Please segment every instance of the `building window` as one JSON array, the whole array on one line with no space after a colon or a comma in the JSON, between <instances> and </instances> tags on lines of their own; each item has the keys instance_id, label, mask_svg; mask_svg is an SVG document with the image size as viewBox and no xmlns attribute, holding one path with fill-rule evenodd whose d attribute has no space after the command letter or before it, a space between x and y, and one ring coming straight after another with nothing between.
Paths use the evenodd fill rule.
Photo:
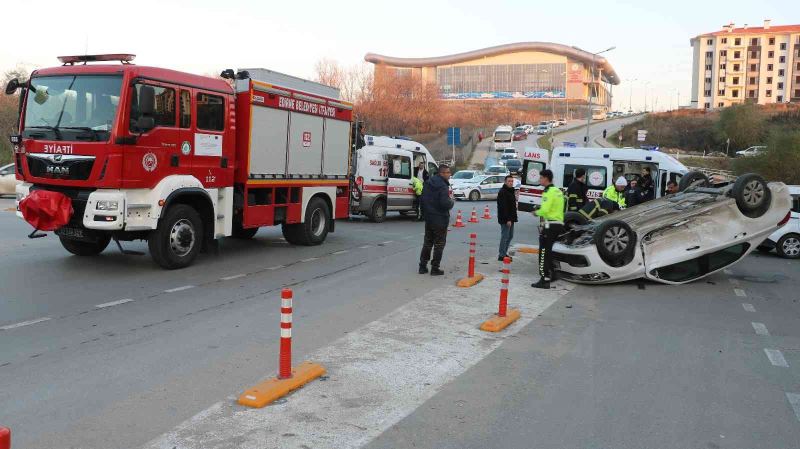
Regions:
<instances>
[{"instance_id":1,"label":"building window","mask_svg":"<svg viewBox=\"0 0 800 449\"><path fill-rule=\"evenodd\" d=\"M796 98L800 97L800 89L795 89L794 93L794 97Z\"/></svg>"},{"instance_id":2,"label":"building window","mask_svg":"<svg viewBox=\"0 0 800 449\"><path fill-rule=\"evenodd\" d=\"M779 69L778 71L778 75L779 77L783 77L785 74L785 73L784 69Z\"/></svg>"},{"instance_id":3,"label":"building window","mask_svg":"<svg viewBox=\"0 0 800 449\"><path fill-rule=\"evenodd\" d=\"M705 79L705 83L710 84L712 81L710 77L706 77Z\"/></svg>"},{"instance_id":4,"label":"building window","mask_svg":"<svg viewBox=\"0 0 800 449\"><path fill-rule=\"evenodd\" d=\"M711 95L711 90L705 90L704 93L704 97L710 97Z\"/></svg>"},{"instance_id":5,"label":"building window","mask_svg":"<svg viewBox=\"0 0 800 449\"><path fill-rule=\"evenodd\" d=\"M725 81L725 77L723 76L721 77L719 77L719 82L724 83Z\"/></svg>"},{"instance_id":6,"label":"building window","mask_svg":"<svg viewBox=\"0 0 800 449\"><path fill-rule=\"evenodd\" d=\"M768 58L774 58L774 51L768 51Z\"/></svg>"},{"instance_id":7,"label":"building window","mask_svg":"<svg viewBox=\"0 0 800 449\"><path fill-rule=\"evenodd\" d=\"M725 57L727 56L727 52L726 50L722 50L721 52L720 50L720 55L721 57Z\"/></svg>"},{"instance_id":8,"label":"building window","mask_svg":"<svg viewBox=\"0 0 800 449\"><path fill-rule=\"evenodd\" d=\"M774 45L775 43L775 39L774 37L770 37L768 40L769 45Z\"/></svg>"},{"instance_id":9,"label":"building window","mask_svg":"<svg viewBox=\"0 0 800 449\"><path fill-rule=\"evenodd\" d=\"M719 102L718 105L718 107L724 107L724 103L723 102Z\"/></svg>"},{"instance_id":10,"label":"building window","mask_svg":"<svg viewBox=\"0 0 800 449\"><path fill-rule=\"evenodd\" d=\"M767 77L766 80L766 84L772 84L773 80L773 78L771 77Z\"/></svg>"},{"instance_id":11,"label":"building window","mask_svg":"<svg viewBox=\"0 0 800 449\"><path fill-rule=\"evenodd\" d=\"M750 77L749 80L749 84L756 84L756 77Z\"/></svg>"},{"instance_id":12,"label":"building window","mask_svg":"<svg viewBox=\"0 0 800 449\"><path fill-rule=\"evenodd\" d=\"M710 58L709 59L713 57L713 52L709 51L707 52L706 53L706 58Z\"/></svg>"},{"instance_id":13,"label":"building window","mask_svg":"<svg viewBox=\"0 0 800 449\"><path fill-rule=\"evenodd\" d=\"M741 52L739 51L734 51L734 59L739 59L741 56Z\"/></svg>"},{"instance_id":14,"label":"building window","mask_svg":"<svg viewBox=\"0 0 800 449\"><path fill-rule=\"evenodd\" d=\"M768 64L767 67L767 71L773 71L773 64Z\"/></svg>"},{"instance_id":15,"label":"building window","mask_svg":"<svg viewBox=\"0 0 800 449\"><path fill-rule=\"evenodd\" d=\"M705 104L704 102L704 109L710 109L710 103L706 102Z\"/></svg>"},{"instance_id":16,"label":"building window","mask_svg":"<svg viewBox=\"0 0 800 449\"><path fill-rule=\"evenodd\" d=\"M543 63L541 64L503 64L479 66L460 66L440 67L436 68L436 81L439 87L442 97L455 99L478 98L491 98L508 97L508 94L520 93L526 98L566 98L566 78L563 74L566 70L566 63Z\"/></svg>"},{"instance_id":17,"label":"building window","mask_svg":"<svg viewBox=\"0 0 800 449\"><path fill-rule=\"evenodd\" d=\"M800 71L800 63L799 61L796 65L796 70L799 71Z\"/></svg>"},{"instance_id":18,"label":"building window","mask_svg":"<svg viewBox=\"0 0 800 449\"><path fill-rule=\"evenodd\" d=\"M738 94L740 92L737 90L733 90L731 91L732 97L737 98L738 98Z\"/></svg>"},{"instance_id":19,"label":"building window","mask_svg":"<svg viewBox=\"0 0 800 449\"><path fill-rule=\"evenodd\" d=\"M777 84L777 88L778 90L782 90L784 87L784 83L780 82L778 83Z\"/></svg>"},{"instance_id":20,"label":"building window","mask_svg":"<svg viewBox=\"0 0 800 449\"><path fill-rule=\"evenodd\" d=\"M735 45L741 45L741 38L735 38Z\"/></svg>"},{"instance_id":21,"label":"building window","mask_svg":"<svg viewBox=\"0 0 800 449\"><path fill-rule=\"evenodd\" d=\"M727 38L722 38L722 39L721 43L723 44L727 44Z\"/></svg>"},{"instance_id":22,"label":"building window","mask_svg":"<svg viewBox=\"0 0 800 449\"><path fill-rule=\"evenodd\" d=\"M755 90L749 90L748 93L748 97L751 98L755 98Z\"/></svg>"},{"instance_id":23,"label":"building window","mask_svg":"<svg viewBox=\"0 0 800 449\"><path fill-rule=\"evenodd\" d=\"M785 56L780 56L779 59L779 63L785 63L786 61L786 60Z\"/></svg>"},{"instance_id":24,"label":"building window","mask_svg":"<svg viewBox=\"0 0 800 449\"><path fill-rule=\"evenodd\" d=\"M772 96L772 90L768 90L770 89L766 90L766 92L765 96L769 98L770 97Z\"/></svg>"},{"instance_id":25,"label":"building window","mask_svg":"<svg viewBox=\"0 0 800 449\"><path fill-rule=\"evenodd\" d=\"M724 96L725 94L725 90L723 89L719 90L718 91L718 95L720 96Z\"/></svg>"},{"instance_id":26,"label":"building window","mask_svg":"<svg viewBox=\"0 0 800 449\"><path fill-rule=\"evenodd\" d=\"M750 71L755 71L759 70L757 68L757 64L751 64L750 67Z\"/></svg>"},{"instance_id":27,"label":"building window","mask_svg":"<svg viewBox=\"0 0 800 449\"><path fill-rule=\"evenodd\" d=\"M724 63L719 65L720 69L721 70L725 70L726 68L726 64Z\"/></svg>"},{"instance_id":28,"label":"building window","mask_svg":"<svg viewBox=\"0 0 800 449\"><path fill-rule=\"evenodd\" d=\"M780 50L786 50L787 46L787 44L785 43L781 43L780 46Z\"/></svg>"},{"instance_id":29,"label":"building window","mask_svg":"<svg viewBox=\"0 0 800 449\"><path fill-rule=\"evenodd\" d=\"M751 51L750 55L751 59L757 59L758 57L758 52L756 51Z\"/></svg>"},{"instance_id":30,"label":"building window","mask_svg":"<svg viewBox=\"0 0 800 449\"><path fill-rule=\"evenodd\" d=\"M707 39L707 45L713 45L713 40L711 39Z\"/></svg>"},{"instance_id":31,"label":"building window","mask_svg":"<svg viewBox=\"0 0 800 449\"><path fill-rule=\"evenodd\" d=\"M732 82L732 84L737 85L739 84L739 77L733 77Z\"/></svg>"},{"instance_id":32,"label":"building window","mask_svg":"<svg viewBox=\"0 0 800 449\"><path fill-rule=\"evenodd\" d=\"M705 64L705 69L708 70L712 70L712 66L711 64L707 64L706 66Z\"/></svg>"},{"instance_id":33,"label":"building window","mask_svg":"<svg viewBox=\"0 0 800 449\"><path fill-rule=\"evenodd\" d=\"M800 76L796 76L795 83L796 84L800 85Z\"/></svg>"},{"instance_id":34,"label":"building window","mask_svg":"<svg viewBox=\"0 0 800 449\"><path fill-rule=\"evenodd\" d=\"M736 73L737 72L740 70L740 64L734 64L733 69Z\"/></svg>"},{"instance_id":35,"label":"building window","mask_svg":"<svg viewBox=\"0 0 800 449\"><path fill-rule=\"evenodd\" d=\"M783 96L780 95L776 97L777 102L783 102Z\"/></svg>"},{"instance_id":36,"label":"building window","mask_svg":"<svg viewBox=\"0 0 800 449\"><path fill-rule=\"evenodd\" d=\"M750 45L753 46L758 46L758 38L751 38Z\"/></svg>"}]
</instances>

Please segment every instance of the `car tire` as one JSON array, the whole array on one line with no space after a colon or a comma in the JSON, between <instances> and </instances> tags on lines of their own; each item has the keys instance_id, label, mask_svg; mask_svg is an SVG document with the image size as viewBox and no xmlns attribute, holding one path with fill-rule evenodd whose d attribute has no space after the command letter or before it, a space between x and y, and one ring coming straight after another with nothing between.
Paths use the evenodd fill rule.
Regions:
<instances>
[{"instance_id":1,"label":"car tire","mask_svg":"<svg viewBox=\"0 0 800 449\"><path fill-rule=\"evenodd\" d=\"M704 187L708 185L708 177L703 173L699 171L690 171L681 178L678 185L678 191L682 192L690 187L697 186Z\"/></svg>"},{"instance_id":2,"label":"car tire","mask_svg":"<svg viewBox=\"0 0 800 449\"><path fill-rule=\"evenodd\" d=\"M109 245L111 238L109 235L98 238L96 242L89 242L67 238L68 237L59 236L60 242L65 249L73 255L82 256L94 256L100 254Z\"/></svg>"},{"instance_id":3,"label":"car tire","mask_svg":"<svg viewBox=\"0 0 800 449\"><path fill-rule=\"evenodd\" d=\"M786 234L779 239L776 246L776 250L779 256L790 259L796 259L800 258L800 234Z\"/></svg>"},{"instance_id":4,"label":"car tire","mask_svg":"<svg viewBox=\"0 0 800 449\"><path fill-rule=\"evenodd\" d=\"M564 216L564 226L567 231L572 230L573 227L577 225L578 226L584 225L588 223L588 219L581 213L572 211L567 211Z\"/></svg>"},{"instance_id":5,"label":"car tire","mask_svg":"<svg viewBox=\"0 0 800 449\"><path fill-rule=\"evenodd\" d=\"M636 244L636 235L628 224L620 220L612 220L603 221L595 231L594 236L594 241L599 255L604 262L613 267L621 267L626 265L632 261L635 252Z\"/></svg>"},{"instance_id":6,"label":"car tire","mask_svg":"<svg viewBox=\"0 0 800 449\"><path fill-rule=\"evenodd\" d=\"M771 202L771 192L764 178L759 175L750 173L739 176L734 183L731 193L736 202L737 206L742 213L751 218L757 218L763 215L768 209Z\"/></svg>"},{"instance_id":7,"label":"car tire","mask_svg":"<svg viewBox=\"0 0 800 449\"><path fill-rule=\"evenodd\" d=\"M479 201L481 197L480 191L474 190L470 192L469 196L469 200L472 201Z\"/></svg>"},{"instance_id":8,"label":"car tire","mask_svg":"<svg viewBox=\"0 0 800 449\"><path fill-rule=\"evenodd\" d=\"M379 198L374 201L371 208L369 213L369 217L371 221L376 223L380 223L384 221L386 217L386 202L384 198Z\"/></svg>"},{"instance_id":9,"label":"car tire","mask_svg":"<svg viewBox=\"0 0 800 449\"><path fill-rule=\"evenodd\" d=\"M157 229L151 232L147 241L151 256L156 263L166 269L177 269L186 267L192 264L202 249L203 235L203 224L200 216L194 208L184 204L178 204L169 208L164 216L159 222Z\"/></svg>"}]
</instances>

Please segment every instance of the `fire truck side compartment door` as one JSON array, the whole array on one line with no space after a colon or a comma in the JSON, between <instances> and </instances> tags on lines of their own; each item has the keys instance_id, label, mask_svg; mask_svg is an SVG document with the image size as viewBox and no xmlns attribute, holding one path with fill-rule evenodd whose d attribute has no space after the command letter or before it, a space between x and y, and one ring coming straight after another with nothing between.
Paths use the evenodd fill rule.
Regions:
<instances>
[{"instance_id":1,"label":"fire truck side compartment door","mask_svg":"<svg viewBox=\"0 0 800 449\"><path fill-rule=\"evenodd\" d=\"M323 118L314 115L290 112L289 152L288 159L288 173L303 175L321 175L322 169Z\"/></svg>"},{"instance_id":2,"label":"fire truck side compartment door","mask_svg":"<svg viewBox=\"0 0 800 449\"><path fill-rule=\"evenodd\" d=\"M285 175L287 158L287 135L289 115L288 111L256 106L252 106L252 125L250 131L249 175L256 174Z\"/></svg>"},{"instance_id":3,"label":"fire truck side compartment door","mask_svg":"<svg viewBox=\"0 0 800 449\"><path fill-rule=\"evenodd\" d=\"M325 118L325 132L323 152L323 173L327 175L339 175L346 176L348 173L348 160L350 123L346 121L336 120Z\"/></svg>"}]
</instances>

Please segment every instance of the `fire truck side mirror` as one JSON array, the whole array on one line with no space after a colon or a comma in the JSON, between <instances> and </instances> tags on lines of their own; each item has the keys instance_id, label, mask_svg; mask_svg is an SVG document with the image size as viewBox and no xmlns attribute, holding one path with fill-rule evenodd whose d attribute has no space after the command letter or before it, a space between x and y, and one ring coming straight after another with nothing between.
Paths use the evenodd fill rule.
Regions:
<instances>
[{"instance_id":1,"label":"fire truck side mirror","mask_svg":"<svg viewBox=\"0 0 800 449\"><path fill-rule=\"evenodd\" d=\"M15 78L10 80L9 81L5 89L5 94L8 95L13 95L22 85L20 84L18 79Z\"/></svg>"},{"instance_id":2,"label":"fire truck side mirror","mask_svg":"<svg viewBox=\"0 0 800 449\"><path fill-rule=\"evenodd\" d=\"M137 119L136 123L136 127L139 132L143 133L152 129L155 127L155 121L152 116L148 116L142 115Z\"/></svg>"},{"instance_id":3,"label":"fire truck side mirror","mask_svg":"<svg viewBox=\"0 0 800 449\"><path fill-rule=\"evenodd\" d=\"M142 85L139 92L139 110L140 114L149 116L153 115L155 108L155 91L153 87L146 85Z\"/></svg>"}]
</instances>

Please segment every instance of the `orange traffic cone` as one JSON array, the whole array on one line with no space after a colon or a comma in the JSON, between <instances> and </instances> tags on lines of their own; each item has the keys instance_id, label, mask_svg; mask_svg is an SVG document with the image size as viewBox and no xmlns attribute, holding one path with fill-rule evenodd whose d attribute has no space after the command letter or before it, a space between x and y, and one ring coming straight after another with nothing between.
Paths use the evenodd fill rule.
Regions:
<instances>
[{"instance_id":1,"label":"orange traffic cone","mask_svg":"<svg viewBox=\"0 0 800 449\"><path fill-rule=\"evenodd\" d=\"M482 218L486 219L490 219L492 218L490 214L489 206L487 204L485 207L484 214Z\"/></svg>"},{"instance_id":2,"label":"orange traffic cone","mask_svg":"<svg viewBox=\"0 0 800 449\"><path fill-rule=\"evenodd\" d=\"M456 221L453 227L457 227L457 228L461 227L465 227L465 226L462 220L462 215L461 210L458 210L457 214Z\"/></svg>"},{"instance_id":3,"label":"orange traffic cone","mask_svg":"<svg viewBox=\"0 0 800 449\"><path fill-rule=\"evenodd\" d=\"M471 223L477 223L479 222L476 209L474 206L471 215L471 217L469 221Z\"/></svg>"}]
</instances>

